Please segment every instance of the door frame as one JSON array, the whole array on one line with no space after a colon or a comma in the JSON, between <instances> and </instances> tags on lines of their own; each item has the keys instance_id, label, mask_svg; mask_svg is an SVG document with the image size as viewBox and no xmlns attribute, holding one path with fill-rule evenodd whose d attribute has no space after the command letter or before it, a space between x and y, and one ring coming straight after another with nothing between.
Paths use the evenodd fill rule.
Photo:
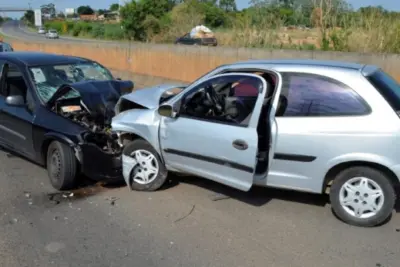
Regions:
<instances>
[{"instance_id":1,"label":"door frame","mask_svg":"<svg viewBox=\"0 0 400 267\"><path fill-rule=\"evenodd\" d=\"M24 109L29 116L31 116L31 120L25 120L17 116L16 115L5 111L9 106L5 102L6 96L2 96L4 97L4 105L1 109L2 116L10 119L19 120L24 124L30 124L32 129L28 133L28 137L14 130L13 127L12 120L9 128L4 126L2 130L7 132L7 134L15 136L23 141L23 146L18 146L11 141L4 139L4 143L9 147L24 156L31 158L34 156L33 142L31 147L26 147L26 139L31 139L32 143L33 124L35 116L35 110L31 110L28 106L28 95L30 95L33 102L34 102L33 95L34 94L32 86L31 81L28 76L26 67L9 60L4 60L4 64L11 65L17 68L20 73L25 83L26 87L25 106L17 107L9 107L15 109ZM4 75L4 68L2 72L2 75Z\"/></svg>"},{"instance_id":2,"label":"door frame","mask_svg":"<svg viewBox=\"0 0 400 267\"><path fill-rule=\"evenodd\" d=\"M173 150L173 147L163 146L165 138L164 134L168 136L166 124L182 119L196 120L205 122L210 124L210 128L215 123L219 125L225 125L231 127L239 127L241 130L246 129L252 130L256 136L255 140L256 144L252 144L251 147L255 147L255 151L246 151L249 153L253 153L253 166L248 166L249 168L238 173L238 177L230 177L229 182L226 181L229 179L223 179L224 173L219 173L216 171L213 173L207 172L203 172L202 177L236 188L240 190L247 191L251 188L254 183L255 170L257 161L258 145L258 138L257 127L267 90L268 85L264 78L259 75L240 72L232 72L212 76L205 79L187 89L185 93L178 99L174 99L170 104L176 108L177 106L181 107L185 98L195 90L202 90L198 86L215 79L232 76L253 77L262 82L262 90L260 91L253 109L248 125L232 125L222 122L220 122L182 115L181 117L179 114L175 118L161 117L159 135L161 156L164 162L172 168L173 168L179 165L179 170L197 175L200 175L191 171L195 169L194 164L190 166L186 166L181 164L186 156L183 152L179 155L176 151L175 155L176 159L171 161L171 155L164 150ZM203 161L206 161L213 165L224 166L230 169L233 168L236 172L240 171L235 165L239 165L244 162L238 162L234 165L225 158L221 156L220 158L215 158L215 163L205 158L210 158L209 155L200 155L195 160L202 161L201 157L205 157ZM191 151L185 151L188 156ZM210 135L210 137L206 136L205 138L212 138ZM248 172L251 167L252 171Z\"/></svg>"}]
</instances>

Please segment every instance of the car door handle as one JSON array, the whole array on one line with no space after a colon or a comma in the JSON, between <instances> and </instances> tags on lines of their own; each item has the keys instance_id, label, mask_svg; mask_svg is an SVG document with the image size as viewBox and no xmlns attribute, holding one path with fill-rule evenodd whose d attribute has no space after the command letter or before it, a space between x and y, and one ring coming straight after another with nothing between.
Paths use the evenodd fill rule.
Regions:
<instances>
[{"instance_id":1,"label":"car door handle","mask_svg":"<svg viewBox=\"0 0 400 267\"><path fill-rule=\"evenodd\" d=\"M233 146L233 147L239 150L246 150L248 147L248 145L245 141L241 140L235 140L235 142L234 140L232 144Z\"/></svg>"}]
</instances>

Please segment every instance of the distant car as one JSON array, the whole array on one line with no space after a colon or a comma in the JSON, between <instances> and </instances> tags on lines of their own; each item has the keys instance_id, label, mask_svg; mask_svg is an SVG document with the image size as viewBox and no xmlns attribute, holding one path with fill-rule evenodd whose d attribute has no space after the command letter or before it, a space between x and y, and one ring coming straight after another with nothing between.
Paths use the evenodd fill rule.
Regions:
<instances>
[{"instance_id":1,"label":"distant car","mask_svg":"<svg viewBox=\"0 0 400 267\"><path fill-rule=\"evenodd\" d=\"M338 217L347 223L359 226L376 226L386 221L392 213L396 202L395 188L400 184L400 85L378 66L330 61L300 60L252 60L220 66L188 85L184 86L175 94L166 95L175 85L160 85L123 95L116 107L116 115L112 121L112 130L116 132L124 146L122 158L124 179L131 189L146 191L158 190L166 181L168 172L183 173L212 180L240 190L247 191L254 186L264 186L323 194L329 194L331 206Z\"/></svg>"},{"instance_id":2,"label":"distant car","mask_svg":"<svg viewBox=\"0 0 400 267\"><path fill-rule=\"evenodd\" d=\"M115 135L110 132L111 119L114 114L114 107L124 90L131 91L134 84L130 81L123 81L115 79L108 69L97 63L87 59L69 56L32 52L15 52L11 53L0 53L0 69L2 73L0 80L1 93L0 98L0 145L31 160L47 167L49 179L53 187L59 190L63 190L73 188L82 173L95 180L109 180L122 179L121 160L121 148Z\"/></svg>"},{"instance_id":3,"label":"distant car","mask_svg":"<svg viewBox=\"0 0 400 267\"><path fill-rule=\"evenodd\" d=\"M46 38L51 39L58 39L59 37L58 32L55 30L51 30L53 29L49 30L46 34Z\"/></svg>"},{"instance_id":4,"label":"distant car","mask_svg":"<svg viewBox=\"0 0 400 267\"><path fill-rule=\"evenodd\" d=\"M0 52L10 52L14 51L14 50L10 44L3 42L0 41Z\"/></svg>"},{"instance_id":5,"label":"distant car","mask_svg":"<svg viewBox=\"0 0 400 267\"><path fill-rule=\"evenodd\" d=\"M217 39L214 37L194 38L193 39L190 35L190 33L188 33L184 35L183 36L176 39L175 44L184 45L192 45L211 46L217 46L218 44Z\"/></svg>"},{"instance_id":6,"label":"distant car","mask_svg":"<svg viewBox=\"0 0 400 267\"><path fill-rule=\"evenodd\" d=\"M38 34L46 34L47 31L46 30L44 27L39 27L38 32Z\"/></svg>"}]
</instances>

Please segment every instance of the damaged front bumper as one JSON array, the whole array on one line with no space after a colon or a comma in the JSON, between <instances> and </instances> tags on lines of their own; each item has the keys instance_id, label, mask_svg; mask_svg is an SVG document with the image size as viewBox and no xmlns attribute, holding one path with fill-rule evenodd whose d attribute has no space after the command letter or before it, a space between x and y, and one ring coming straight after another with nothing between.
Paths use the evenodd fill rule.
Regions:
<instances>
[{"instance_id":1,"label":"damaged front bumper","mask_svg":"<svg viewBox=\"0 0 400 267\"><path fill-rule=\"evenodd\" d=\"M122 180L122 170L121 153L109 153L104 151L94 144L89 143L80 145L81 155L81 159L82 173L92 179L98 181L118 180Z\"/></svg>"},{"instance_id":2,"label":"damaged front bumper","mask_svg":"<svg viewBox=\"0 0 400 267\"><path fill-rule=\"evenodd\" d=\"M123 177L125 181L129 188L131 188L131 182L130 180L132 171L135 166L136 166L137 162L135 159L127 155L122 155L122 171Z\"/></svg>"}]
</instances>

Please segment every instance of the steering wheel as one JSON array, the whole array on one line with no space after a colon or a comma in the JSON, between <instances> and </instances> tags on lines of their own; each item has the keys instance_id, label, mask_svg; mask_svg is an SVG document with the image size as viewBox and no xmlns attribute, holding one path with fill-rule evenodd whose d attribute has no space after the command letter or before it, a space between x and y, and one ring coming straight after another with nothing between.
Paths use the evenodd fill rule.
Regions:
<instances>
[{"instance_id":1,"label":"steering wheel","mask_svg":"<svg viewBox=\"0 0 400 267\"><path fill-rule=\"evenodd\" d=\"M248 109L244 103L239 99L238 99L231 103L233 105L227 107L225 113L223 117L228 120L231 121L233 121L237 123L241 123L243 120L247 118L247 117L250 113L248 110Z\"/></svg>"},{"instance_id":2,"label":"steering wheel","mask_svg":"<svg viewBox=\"0 0 400 267\"><path fill-rule=\"evenodd\" d=\"M212 85L211 84L205 87L205 94L208 101L211 102L212 106L213 107L211 107L215 114L220 114L223 112L224 108L221 102Z\"/></svg>"}]
</instances>

